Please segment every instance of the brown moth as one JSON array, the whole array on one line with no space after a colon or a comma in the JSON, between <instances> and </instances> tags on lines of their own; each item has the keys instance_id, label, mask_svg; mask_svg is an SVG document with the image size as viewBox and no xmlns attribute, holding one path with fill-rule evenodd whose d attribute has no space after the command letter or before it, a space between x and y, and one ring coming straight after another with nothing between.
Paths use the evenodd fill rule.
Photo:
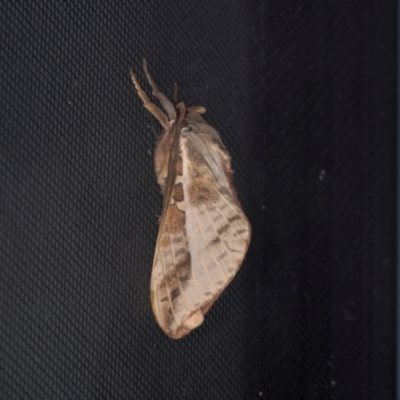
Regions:
<instances>
[{"instance_id":1,"label":"brown moth","mask_svg":"<svg viewBox=\"0 0 400 400\"><path fill-rule=\"evenodd\" d=\"M160 101L164 112L150 100L140 85L133 70L130 71L132 81L145 107L160 123L164 129L158 140L155 151L155 171L163 196L163 206L161 215L151 278L151 303L154 315L161 329L170 337L176 339L183 337L202 323L205 315L239 270L249 245L251 227L239 203L232 179L231 158L217 131L205 122L201 115L206 111L203 106L187 107L181 102L174 106L158 89L148 70L145 58L143 64L144 71L151 86L153 95Z\"/></svg>"}]
</instances>

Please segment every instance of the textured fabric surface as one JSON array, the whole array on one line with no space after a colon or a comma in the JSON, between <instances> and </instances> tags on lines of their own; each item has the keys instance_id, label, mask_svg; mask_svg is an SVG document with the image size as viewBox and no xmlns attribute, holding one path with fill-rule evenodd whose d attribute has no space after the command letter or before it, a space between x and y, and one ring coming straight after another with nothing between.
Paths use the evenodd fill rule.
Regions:
<instances>
[{"instance_id":1,"label":"textured fabric surface","mask_svg":"<svg viewBox=\"0 0 400 400\"><path fill-rule=\"evenodd\" d=\"M103 2L100 6L78 1L25 3L3 2L0 7L1 71L0 146L0 399L45 399L100 398L257 399L392 399L394 395L395 167L396 3L388 1L350 2L279 2L253 1L151 2ZM162 198L153 171L154 144L161 127L143 107L130 81L129 68L133 67L147 90L140 62L144 55L160 89L170 97L177 81L185 104L206 106L206 120L218 130L232 157L239 198L252 224L254 238L239 274L207 315L203 325L178 342L167 338L154 322L149 299L150 274Z\"/></svg>"}]
</instances>

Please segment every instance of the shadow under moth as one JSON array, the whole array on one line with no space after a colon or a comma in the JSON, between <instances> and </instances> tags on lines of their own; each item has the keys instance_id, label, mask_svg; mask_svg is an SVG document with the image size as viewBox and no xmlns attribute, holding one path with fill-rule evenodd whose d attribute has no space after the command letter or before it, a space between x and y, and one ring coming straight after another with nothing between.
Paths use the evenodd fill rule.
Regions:
<instances>
[{"instance_id":1,"label":"shadow under moth","mask_svg":"<svg viewBox=\"0 0 400 400\"><path fill-rule=\"evenodd\" d=\"M179 339L203 323L205 315L239 270L249 245L251 233L251 227L240 205L233 183L230 156L217 131L205 122L201 115L205 113L205 108L200 106L187 107L181 102L174 105L158 89L148 70L146 59L143 59L143 68L155 98L159 101L164 111L151 101L140 85L133 70L130 71L132 81L144 106L162 125L163 131L157 142L154 155L155 171L163 196L163 203L151 277L151 304L154 315L161 328L170 338Z\"/></svg>"}]
</instances>

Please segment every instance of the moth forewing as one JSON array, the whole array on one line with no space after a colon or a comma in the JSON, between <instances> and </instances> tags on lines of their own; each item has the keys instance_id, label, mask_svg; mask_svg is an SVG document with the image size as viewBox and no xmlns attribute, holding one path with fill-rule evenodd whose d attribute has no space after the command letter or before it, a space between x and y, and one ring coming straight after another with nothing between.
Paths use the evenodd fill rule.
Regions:
<instances>
[{"instance_id":1,"label":"moth forewing","mask_svg":"<svg viewBox=\"0 0 400 400\"><path fill-rule=\"evenodd\" d=\"M132 80L145 108L159 120L164 130L157 143L155 153L155 170L164 198L154 258L151 280L151 303L154 315L159 325L166 334L172 338L180 338L203 323L204 316L238 271L243 261L250 241L251 231L250 225L240 205L233 186L230 156L219 135L200 115L206 111L203 107L186 107L181 102L174 108L171 103L158 89L147 69L147 64L144 60L143 66L155 97L161 102L164 112L151 102L140 85L133 71L131 71Z\"/></svg>"}]
</instances>

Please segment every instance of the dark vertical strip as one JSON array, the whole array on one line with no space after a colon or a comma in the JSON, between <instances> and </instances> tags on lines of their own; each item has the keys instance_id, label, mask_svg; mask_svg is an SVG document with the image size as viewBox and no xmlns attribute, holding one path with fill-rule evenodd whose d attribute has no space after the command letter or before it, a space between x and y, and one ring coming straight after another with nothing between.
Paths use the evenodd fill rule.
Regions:
<instances>
[{"instance_id":1,"label":"dark vertical strip","mask_svg":"<svg viewBox=\"0 0 400 400\"><path fill-rule=\"evenodd\" d=\"M396 382L395 380L396 390L396 399L400 400L400 200L400 125L400 28L399 30L400 22L400 11L399 2L397 2L397 70L396 68L397 88L396 108L397 116L397 156L396 185L397 189L396 194L396 223L397 227L396 234L396 241L395 246L397 250L396 255L396 294L397 292L396 301L396 351L395 372Z\"/></svg>"}]
</instances>

